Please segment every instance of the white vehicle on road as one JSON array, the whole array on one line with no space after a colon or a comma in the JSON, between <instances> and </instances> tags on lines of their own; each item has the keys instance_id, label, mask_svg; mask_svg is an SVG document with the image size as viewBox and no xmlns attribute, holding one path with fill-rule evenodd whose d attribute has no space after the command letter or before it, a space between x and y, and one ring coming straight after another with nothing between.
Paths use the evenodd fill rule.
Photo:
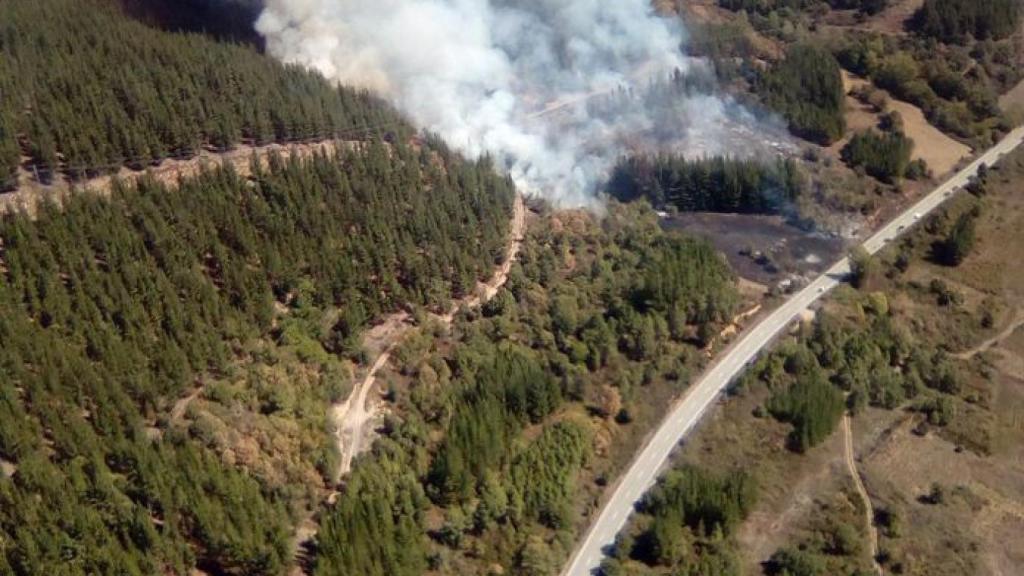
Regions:
<instances>
[{"instance_id":1,"label":"white vehicle on road","mask_svg":"<svg viewBox=\"0 0 1024 576\"><path fill-rule=\"evenodd\" d=\"M607 549L613 545L619 531L626 523L636 504L655 483L659 473L674 449L733 380L744 370L748 363L770 345L784 328L850 273L850 262L845 257L833 266L811 286L798 291L760 321L743 332L688 389L672 408L627 469L613 486L591 525L563 570L562 576L589 576L601 566ZM978 173L979 166L994 161L999 155L1013 150L1024 142L1024 127L1016 129L956 175L956 181L964 181ZM940 206L946 198L944 185L925 196L897 217L896 221L902 222L911 214L915 221ZM862 244L871 255L877 252L884 246L883 240L891 234L889 224Z\"/></svg>"}]
</instances>

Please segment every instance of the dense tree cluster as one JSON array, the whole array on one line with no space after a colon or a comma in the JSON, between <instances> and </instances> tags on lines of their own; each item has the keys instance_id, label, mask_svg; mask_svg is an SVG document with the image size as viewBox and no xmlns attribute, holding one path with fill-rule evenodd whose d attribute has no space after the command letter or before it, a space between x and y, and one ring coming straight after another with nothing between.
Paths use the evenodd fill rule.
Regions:
<instances>
[{"instance_id":1,"label":"dense tree cluster","mask_svg":"<svg viewBox=\"0 0 1024 576\"><path fill-rule=\"evenodd\" d=\"M577 213L540 213L504 288L478 311L460 313L448 336L428 320L396 349L393 358L400 376L388 377L396 417L385 424L384 437L355 470L393 460L392 452L399 449L430 502L422 524L410 523L408 534L419 533L415 543L367 530L368 512L351 513L361 505L388 520L417 507L396 503L394 489L346 489L328 515L332 531L321 531L317 546L322 573L379 573L370 553L353 561L344 549L367 549L385 558L397 558L399 545L415 551L413 556L390 565L419 569L423 544L429 570L446 575L502 570L530 576L553 576L563 562L579 525L579 511L589 506L596 469L610 475L607 451L594 449L612 428L629 429L633 417L653 418L655 397L682 389L694 349L693 335L702 325L717 326L731 315L736 297L727 265L704 243L661 231L648 206L612 204L600 223ZM678 284L653 284L644 274L649 269L678 278Z\"/></svg>"},{"instance_id":2,"label":"dense tree cluster","mask_svg":"<svg viewBox=\"0 0 1024 576\"><path fill-rule=\"evenodd\" d=\"M846 406L855 412L866 404L893 409L922 395L927 388L933 390L929 394L958 394L962 386L960 373L943 351L929 350L892 320L883 295L868 295L860 305L866 310L865 323L856 323L828 314L822 314L807 334L760 360L743 380L744 386L755 380L765 383L773 392L766 407L773 416L794 425L790 438L790 448L802 452L825 439L835 427L844 409L843 392L847 393Z\"/></svg>"},{"instance_id":3,"label":"dense tree cluster","mask_svg":"<svg viewBox=\"0 0 1024 576\"><path fill-rule=\"evenodd\" d=\"M864 14L872 15L880 13L888 7L890 0L827 0L830 6L837 9L841 9L856 10Z\"/></svg>"},{"instance_id":4,"label":"dense tree cluster","mask_svg":"<svg viewBox=\"0 0 1024 576\"><path fill-rule=\"evenodd\" d=\"M779 112L788 120L791 131L798 136L826 146L840 139L845 131L845 95L838 62L829 50L817 45L805 43L793 46L788 52L785 59L765 74L761 80L758 89L767 104Z\"/></svg>"},{"instance_id":5,"label":"dense tree cluster","mask_svg":"<svg viewBox=\"0 0 1024 576\"><path fill-rule=\"evenodd\" d=\"M397 114L368 94L333 86L319 75L263 57L250 47L217 43L199 34L174 34L153 30L123 15L110 0L43 0L36 2L4 2L0 7L0 176L6 177L18 162L11 152L18 144L40 178L47 182L62 173L76 180L127 166L139 169L172 157L189 157L202 148L229 149L242 142L255 144L332 137L363 139L369 133L408 133L407 127ZM7 177L0 185L10 189L12 182Z\"/></svg>"},{"instance_id":6,"label":"dense tree cluster","mask_svg":"<svg viewBox=\"0 0 1024 576\"><path fill-rule=\"evenodd\" d=\"M207 0L118 0L128 14L150 25L173 31L183 31L200 32L225 41L248 43L258 47L262 46L263 40L254 25L264 6L263 0L220 0L211 2Z\"/></svg>"},{"instance_id":7,"label":"dense tree cluster","mask_svg":"<svg viewBox=\"0 0 1024 576\"><path fill-rule=\"evenodd\" d=\"M452 419L447 428L446 438L433 462L431 473L431 482L440 498L446 501L468 498L474 493L485 472L506 462L511 452L510 448L522 427L529 422L537 423L558 407L561 401L561 391L557 382L535 359L523 352L503 351L473 372L471 379L467 373L466 387L452 407Z\"/></svg>"},{"instance_id":8,"label":"dense tree cluster","mask_svg":"<svg viewBox=\"0 0 1024 576\"><path fill-rule=\"evenodd\" d=\"M795 381L786 388L775 391L767 404L768 410L777 420L790 423L793 427L789 441L790 447L799 452L803 452L827 438L834 429L843 413L845 408L843 396L839 390L832 386L823 370L812 362L806 362L806 368L797 372Z\"/></svg>"},{"instance_id":9,"label":"dense tree cluster","mask_svg":"<svg viewBox=\"0 0 1024 576\"><path fill-rule=\"evenodd\" d=\"M650 519L644 530L636 537L621 541L615 554L619 558L633 558L651 566L673 567L674 574L690 575L731 576L739 573L738 559L727 542L738 525L752 510L757 498L756 484L750 476L744 473L718 475L690 465L681 465L667 473L644 498L641 512ZM606 571L610 574L616 574L618 562L611 562Z\"/></svg>"},{"instance_id":10,"label":"dense tree cluster","mask_svg":"<svg viewBox=\"0 0 1024 576\"><path fill-rule=\"evenodd\" d=\"M875 14L882 11L888 6L889 0L719 0L718 4L724 8L735 11L743 11L767 15L780 10L800 11L814 8L826 4L832 8L846 10L856 10L868 14Z\"/></svg>"},{"instance_id":11,"label":"dense tree cluster","mask_svg":"<svg viewBox=\"0 0 1024 576\"><path fill-rule=\"evenodd\" d=\"M718 4L724 8L735 11L744 11L753 13L767 14L779 10L802 10L818 4L818 0L718 0Z\"/></svg>"},{"instance_id":12,"label":"dense tree cluster","mask_svg":"<svg viewBox=\"0 0 1024 576\"><path fill-rule=\"evenodd\" d=\"M914 141L900 132L880 132L873 130L867 130L855 134L841 151L842 160L852 168L861 168L868 174L885 182L894 183L906 176L911 163Z\"/></svg>"},{"instance_id":13,"label":"dense tree cluster","mask_svg":"<svg viewBox=\"0 0 1024 576\"><path fill-rule=\"evenodd\" d=\"M429 502L410 462L410 454L405 454L401 445L389 443L378 450L379 456L357 467L346 483L347 494L356 496L341 497L321 522L317 538L317 553L313 575L358 574L368 576L420 576L427 568L425 529L423 515Z\"/></svg>"},{"instance_id":14,"label":"dense tree cluster","mask_svg":"<svg viewBox=\"0 0 1024 576\"><path fill-rule=\"evenodd\" d=\"M721 263L722 257L706 243L687 239L663 241L644 264L640 283L633 299L644 308L652 308L666 315L671 325L707 325L726 318L735 306L735 299L728 293L717 293L717 289L729 282L732 277L731 271Z\"/></svg>"},{"instance_id":15,"label":"dense tree cluster","mask_svg":"<svg viewBox=\"0 0 1024 576\"><path fill-rule=\"evenodd\" d=\"M777 212L791 205L804 190L804 180L795 162L790 159L768 162L730 158L721 156L694 160L672 154L630 156L621 160L615 168L608 185L608 192L618 200L627 202L646 197L655 207L673 206L681 211L699 211L745 213L768 213Z\"/></svg>"},{"instance_id":16,"label":"dense tree cluster","mask_svg":"<svg viewBox=\"0 0 1024 576\"><path fill-rule=\"evenodd\" d=\"M963 43L972 38L980 40L1005 38L1017 31L1021 15L1021 6L1018 0L926 0L912 19L912 27L923 35L933 37L945 42Z\"/></svg>"},{"instance_id":17,"label":"dense tree cluster","mask_svg":"<svg viewBox=\"0 0 1024 576\"><path fill-rule=\"evenodd\" d=\"M1012 43L1008 41L980 43L971 48L952 46L934 46L934 42L913 38L900 39L882 36L864 35L842 43L836 55L844 67L857 74L869 78L878 86L898 98L919 106L933 125L962 138L974 138L989 135L993 129L1007 130L1006 122L992 122L1001 116L998 95L1018 82L1021 75Z\"/></svg>"},{"instance_id":18,"label":"dense tree cluster","mask_svg":"<svg viewBox=\"0 0 1024 576\"><path fill-rule=\"evenodd\" d=\"M278 573L289 560L289 517L279 495L229 467L189 437L168 429L162 441L145 432L166 404L207 373L222 374L232 371L234 342L257 338L294 338L274 331L274 308L304 298L341 309L341 325L305 336L316 346L317 337L329 347L378 315L409 303L441 305L489 273L504 244L514 190L507 180L494 174L487 162L464 163L441 148L412 149L375 143L362 150L287 162L275 159L245 180L229 168L210 170L173 188L145 178L136 187L116 189L109 200L85 193L71 197L63 207L43 206L34 221L21 214L6 215L0 227L0 457L17 467L13 478L0 477L0 564L6 573L37 574L55 570L89 574L185 572L197 564L213 572L244 574Z\"/></svg>"}]
</instances>

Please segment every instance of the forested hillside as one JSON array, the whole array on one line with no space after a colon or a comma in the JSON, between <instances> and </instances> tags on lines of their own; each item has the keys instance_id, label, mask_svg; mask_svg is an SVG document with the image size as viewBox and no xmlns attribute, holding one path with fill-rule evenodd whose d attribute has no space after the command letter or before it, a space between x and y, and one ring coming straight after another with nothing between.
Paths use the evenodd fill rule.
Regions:
<instances>
[{"instance_id":1,"label":"forested hillside","mask_svg":"<svg viewBox=\"0 0 1024 576\"><path fill-rule=\"evenodd\" d=\"M503 246L513 197L512 184L493 172L488 162L465 163L439 146L418 150L374 143L366 149L305 161L275 161L244 180L228 169L214 170L172 188L144 178L136 188L116 190L110 200L84 194L73 196L63 208L45 207L34 221L23 215L7 215L0 225L0 457L17 469L12 478L0 477L0 573L154 574L169 571L180 574L197 565L215 573L277 574L288 561L291 523L287 490L267 485L225 463L190 436L203 431L153 428L164 407L194 382L225 376L262 359L239 354L247 341L304 338L308 347L340 353L358 353L358 332L373 317L407 304L440 306L488 275ZM311 304L338 310L335 323L299 334L277 334L279 310ZM344 376L308 361L323 386L344 389ZM317 452L299 456L314 459L333 446L322 429Z\"/></svg>"},{"instance_id":2,"label":"forested hillside","mask_svg":"<svg viewBox=\"0 0 1024 576\"><path fill-rule=\"evenodd\" d=\"M31 174L46 184L62 174L74 180L112 171L124 165L140 169L170 157L189 157L202 147L224 150L246 141L253 144L332 137L363 140L368 134L409 133L409 127L388 107L368 94L333 86L317 74L264 57L250 47L216 42L202 35L163 33L128 18L110 0L44 0L0 3L0 191L17 185L12 175L21 155L27 156Z\"/></svg>"},{"instance_id":3,"label":"forested hillside","mask_svg":"<svg viewBox=\"0 0 1024 576\"><path fill-rule=\"evenodd\" d=\"M728 266L706 243L660 231L649 208L613 204L600 224L591 215L578 213L544 214L534 223L506 286L479 311L462 313L449 332L427 320L408 336L392 356L393 370L379 376L388 391L388 417L372 453L356 463L346 489L324 515L316 542L315 573L390 576L477 574L496 573L549 576L557 572L602 486L613 478L674 395L684 388L701 361L698 351L732 315L737 298Z\"/></svg>"}]
</instances>

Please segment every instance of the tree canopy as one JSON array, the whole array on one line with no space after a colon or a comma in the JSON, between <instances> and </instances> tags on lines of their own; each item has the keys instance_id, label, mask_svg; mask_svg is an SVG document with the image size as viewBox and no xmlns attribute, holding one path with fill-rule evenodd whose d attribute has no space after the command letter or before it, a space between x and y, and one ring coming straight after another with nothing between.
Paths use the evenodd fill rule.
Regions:
<instances>
[{"instance_id":1,"label":"tree canopy","mask_svg":"<svg viewBox=\"0 0 1024 576\"><path fill-rule=\"evenodd\" d=\"M803 178L795 162L790 159L769 162L751 159L739 159L719 156L694 160L676 154L633 155L623 159L616 165L608 185L609 193L618 200L626 202L646 197L655 207L673 206L682 211L699 211L745 213L770 213L777 212L791 205L805 188Z\"/></svg>"},{"instance_id":2,"label":"tree canopy","mask_svg":"<svg viewBox=\"0 0 1024 576\"><path fill-rule=\"evenodd\" d=\"M965 43L970 37L978 40L1001 39L1009 36L1017 30L1020 21L1021 9L1019 0L926 0L914 16L911 25L920 34L938 39L944 42Z\"/></svg>"},{"instance_id":3,"label":"tree canopy","mask_svg":"<svg viewBox=\"0 0 1024 576\"><path fill-rule=\"evenodd\" d=\"M302 161L273 159L244 179L229 168L217 168L171 187L149 179L116 188L109 199L88 193L75 194L61 207L44 205L34 220L23 214L8 214L0 222L0 456L18 468L13 478L0 477L0 555L15 574L65 573L120 574L186 573L195 566L225 574L277 574L290 562L290 525L284 495L221 460L188 433L172 428L161 431L154 419L198 379L231 372L237 364L256 361L238 356L238 343L253 339L288 341L293 332L276 333L277 308L300 307L304 298L340 310L340 325L302 335L313 344L332 349L336 331L348 338L380 314L412 303L442 307L490 273L503 248L514 194L510 182L494 173L486 161L464 162L441 147L414 149L375 143L361 149Z\"/></svg>"},{"instance_id":4,"label":"tree canopy","mask_svg":"<svg viewBox=\"0 0 1024 576\"><path fill-rule=\"evenodd\" d=\"M816 143L827 145L840 139L845 131L845 95L839 65L832 53L824 47L814 44L805 43L793 46L787 53L785 59L764 74L758 89L768 105L779 112L786 118L793 133Z\"/></svg>"},{"instance_id":5,"label":"tree canopy","mask_svg":"<svg viewBox=\"0 0 1024 576\"><path fill-rule=\"evenodd\" d=\"M16 184L9 176L19 162L15 149L27 155L40 179L47 183L62 174L73 179L87 178L126 166L141 169L170 157L187 158L206 147L224 151L242 143L256 144L337 137L360 141L370 134L409 134L409 127L389 106L364 92L333 86L320 75L292 65L284 65L257 53L253 47L216 42L200 34L171 33L155 30L129 18L110 0L42 0L34 2L4 2L0 7L0 190Z\"/></svg>"}]
</instances>

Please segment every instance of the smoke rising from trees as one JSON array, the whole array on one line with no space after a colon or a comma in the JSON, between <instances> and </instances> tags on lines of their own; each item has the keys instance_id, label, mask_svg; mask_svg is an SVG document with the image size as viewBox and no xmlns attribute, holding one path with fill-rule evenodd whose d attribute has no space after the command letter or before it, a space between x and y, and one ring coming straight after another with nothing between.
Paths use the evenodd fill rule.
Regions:
<instances>
[{"instance_id":1,"label":"smoke rising from trees","mask_svg":"<svg viewBox=\"0 0 1024 576\"><path fill-rule=\"evenodd\" d=\"M283 60L307 65L342 83L369 88L384 94L421 126L438 133L469 155L491 154L511 175L526 192L542 194L562 206L587 205L617 159L630 148L665 144L697 148L702 153L732 152L721 133L731 124L754 122L737 107L705 90L695 90L683 80L702 72L708 77L706 64L684 56L680 47L686 36L679 19L656 16L647 0L390 0L269 0L255 27L266 39L268 52ZM672 99L660 98L657 106L649 96L654 82L675 87Z\"/></svg>"}]
</instances>

